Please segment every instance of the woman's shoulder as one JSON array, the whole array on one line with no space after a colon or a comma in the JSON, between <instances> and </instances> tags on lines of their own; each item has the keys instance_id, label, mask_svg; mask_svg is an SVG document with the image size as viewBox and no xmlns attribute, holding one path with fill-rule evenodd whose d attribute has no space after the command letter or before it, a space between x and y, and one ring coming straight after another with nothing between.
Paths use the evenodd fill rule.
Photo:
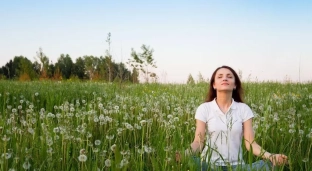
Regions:
<instances>
[{"instance_id":1,"label":"woman's shoulder","mask_svg":"<svg viewBox=\"0 0 312 171\"><path fill-rule=\"evenodd\" d=\"M197 108L197 111L200 112L207 113L208 111L208 113L212 111L214 109L216 109L216 105L214 101L210 101L208 102L204 102L200 104Z\"/></svg>"},{"instance_id":2,"label":"woman's shoulder","mask_svg":"<svg viewBox=\"0 0 312 171\"><path fill-rule=\"evenodd\" d=\"M236 106L242 111L251 111L251 110L250 106L246 103L242 102L236 102Z\"/></svg>"},{"instance_id":3,"label":"woman's shoulder","mask_svg":"<svg viewBox=\"0 0 312 171\"><path fill-rule=\"evenodd\" d=\"M237 102L235 101L237 106L239 107L246 108L246 107L249 108L249 105L247 103L243 102Z\"/></svg>"},{"instance_id":4,"label":"woman's shoulder","mask_svg":"<svg viewBox=\"0 0 312 171\"><path fill-rule=\"evenodd\" d=\"M213 106L213 101L208 101L210 102L204 102L200 104L199 104L198 108L207 108L208 107L209 108L212 104Z\"/></svg>"}]
</instances>

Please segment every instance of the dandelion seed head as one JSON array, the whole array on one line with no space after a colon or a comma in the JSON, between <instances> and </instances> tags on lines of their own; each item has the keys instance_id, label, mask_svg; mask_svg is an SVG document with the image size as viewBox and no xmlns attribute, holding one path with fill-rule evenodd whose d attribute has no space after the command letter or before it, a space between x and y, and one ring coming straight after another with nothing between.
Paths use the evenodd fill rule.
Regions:
<instances>
[{"instance_id":1,"label":"dandelion seed head","mask_svg":"<svg viewBox=\"0 0 312 171\"><path fill-rule=\"evenodd\" d=\"M11 138L6 135L3 135L2 140L7 142L7 141L11 140L9 139Z\"/></svg>"},{"instance_id":2,"label":"dandelion seed head","mask_svg":"<svg viewBox=\"0 0 312 171\"><path fill-rule=\"evenodd\" d=\"M99 152L99 148L93 148L93 152L95 153Z\"/></svg>"},{"instance_id":3,"label":"dandelion seed head","mask_svg":"<svg viewBox=\"0 0 312 171\"><path fill-rule=\"evenodd\" d=\"M26 171L27 170L31 167L31 164L27 161L23 163L23 167Z\"/></svg>"},{"instance_id":4,"label":"dandelion seed head","mask_svg":"<svg viewBox=\"0 0 312 171\"><path fill-rule=\"evenodd\" d=\"M46 142L48 146L52 146L53 144L53 139L51 137L47 137L46 140Z\"/></svg>"},{"instance_id":5,"label":"dandelion seed head","mask_svg":"<svg viewBox=\"0 0 312 171\"><path fill-rule=\"evenodd\" d=\"M122 167L128 164L129 163L127 159L125 158L123 158L120 163L120 167Z\"/></svg>"},{"instance_id":6,"label":"dandelion seed head","mask_svg":"<svg viewBox=\"0 0 312 171\"><path fill-rule=\"evenodd\" d=\"M12 111L12 113L16 113L17 111L17 109L13 108Z\"/></svg>"},{"instance_id":7,"label":"dandelion seed head","mask_svg":"<svg viewBox=\"0 0 312 171\"><path fill-rule=\"evenodd\" d=\"M101 140L95 140L94 144L97 146L99 146L101 144Z\"/></svg>"},{"instance_id":8,"label":"dandelion seed head","mask_svg":"<svg viewBox=\"0 0 312 171\"><path fill-rule=\"evenodd\" d=\"M140 124L143 125L148 122L146 120L142 120L141 119Z\"/></svg>"},{"instance_id":9,"label":"dandelion seed head","mask_svg":"<svg viewBox=\"0 0 312 171\"><path fill-rule=\"evenodd\" d=\"M110 159L106 159L105 161L105 165L106 167L110 167L111 165L111 160Z\"/></svg>"},{"instance_id":10,"label":"dandelion seed head","mask_svg":"<svg viewBox=\"0 0 312 171\"><path fill-rule=\"evenodd\" d=\"M299 134L302 135L304 134L304 131L303 130L299 130Z\"/></svg>"},{"instance_id":11,"label":"dandelion seed head","mask_svg":"<svg viewBox=\"0 0 312 171\"><path fill-rule=\"evenodd\" d=\"M116 144L114 144L110 147L111 151L113 151L114 153L116 146Z\"/></svg>"},{"instance_id":12,"label":"dandelion seed head","mask_svg":"<svg viewBox=\"0 0 312 171\"><path fill-rule=\"evenodd\" d=\"M170 162L172 159L169 157L165 159L165 161Z\"/></svg>"},{"instance_id":13,"label":"dandelion seed head","mask_svg":"<svg viewBox=\"0 0 312 171\"><path fill-rule=\"evenodd\" d=\"M100 121L98 117L96 115L93 120L96 124L98 122Z\"/></svg>"},{"instance_id":14,"label":"dandelion seed head","mask_svg":"<svg viewBox=\"0 0 312 171\"><path fill-rule=\"evenodd\" d=\"M87 138L91 138L92 137L92 133L88 132L87 133Z\"/></svg>"},{"instance_id":15,"label":"dandelion seed head","mask_svg":"<svg viewBox=\"0 0 312 171\"><path fill-rule=\"evenodd\" d=\"M12 157L12 153L4 153L3 152L2 157L6 159L10 159Z\"/></svg>"},{"instance_id":16,"label":"dandelion seed head","mask_svg":"<svg viewBox=\"0 0 312 171\"><path fill-rule=\"evenodd\" d=\"M126 128L129 130L133 130L133 126L131 124L127 123L125 123Z\"/></svg>"},{"instance_id":17,"label":"dandelion seed head","mask_svg":"<svg viewBox=\"0 0 312 171\"><path fill-rule=\"evenodd\" d=\"M168 119L170 119L174 117L170 114L168 115L167 116Z\"/></svg>"},{"instance_id":18,"label":"dandelion seed head","mask_svg":"<svg viewBox=\"0 0 312 171\"><path fill-rule=\"evenodd\" d=\"M70 109L70 112L74 112L75 110L74 106L73 108L72 106Z\"/></svg>"},{"instance_id":19,"label":"dandelion seed head","mask_svg":"<svg viewBox=\"0 0 312 171\"><path fill-rule=\"evenodd\" d=\"M35 132L33 128L28 128L28 132L33 135Z\"/></svg>"},{"instance_id":20,"label":"dandelion seed head","mask_svg":"<svg viewBox=\"0 0 312 171\"><path fill-rule=\"evenodd\" d=\"M86 162L87 158L87 156L83 154L81 154L80 156L79 154L78 160L81 162Z\"/></svg>"},{"instance_id":21,"label":"dandelion seed head","mask_svg":"<svg viewBox=\"0 0 312 171\"><path fill-rule=\"evenodd\" d=\"M150 153L154 151L152 147L144 146L144 150L146 153Z\"/></svg>"},{"instance_id":22,"label":"dandelion seed head","mask_svg":"<svg viewBox=\"0 0 312 171\"><path fill-rule=\"evenodd\" d=\"M147 109L146 108L142 108L143 113L144 112L147 112Z\"/></svg>"},{"instance_id":23,"label":"dandelion seed head","mask_svg":"<svg viewBox=\"0 0 312 171\"><path fill-rule=\"evenodd\" d=\"M106 139L111 140L114 138L114 135L106 135Z\"/></svg>"},{"instance_id":24,"label":"dandelion seed head","mask_svg":"<svg viewBox=\"0 0 312 171\"><path fill-rule=\"evenodd\" d=\"M59 135L55 135L54 138L54 140L59 140L60 138L60 136Z\"/></svg>"},{"instance_id":25,"label":"dandelion seed head","mask_svg":"<svg viewBox=\"0 0 312 171\"><path fill-rule=\"evenodd\" d=\"M54 129L53 127L53 132L55 133L59 133L60 132L60 128L59 127L55 127Z\"/></svg>"},{"instance_id":26,"label":"dandelion seed head","mask_svg":"<svg viewBox=\"0 0 312 171\"><path fill-rule=\"evenodd\" d=\"M297 131L294 129L289 129L289 133L293 134L294 133Z\"/></svg>"}]
</instances>

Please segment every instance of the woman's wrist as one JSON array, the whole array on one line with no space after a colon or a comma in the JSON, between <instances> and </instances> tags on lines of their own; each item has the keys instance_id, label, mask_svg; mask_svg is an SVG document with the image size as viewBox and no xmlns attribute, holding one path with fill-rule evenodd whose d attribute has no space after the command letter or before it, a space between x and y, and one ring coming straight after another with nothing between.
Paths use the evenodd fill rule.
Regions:
<instances>
[{"instance_id":1,"label":"woman's wrist","mask_svg":"<svg viewBox=\"0 0 312 171\"><path fill-rule=\"evenodd\" d=\"M271 158L274 154L273 153L265 152L263 156L264 158L265 159L270 160Z\"/></svg>"},{"instance_id":2,"label":"woman's wrist","mask_svg":"<svg viewBox=\"0 0 312 171\"><path fill-rule=\"evenodd\" d=\"M185 151L185 155L192 155L192 156L197 154L198 153L198 149L196 148L196 144L194 148L194 144L192 144L186 149L185 149L184 153Z\"/></svg>"}]
</instances>

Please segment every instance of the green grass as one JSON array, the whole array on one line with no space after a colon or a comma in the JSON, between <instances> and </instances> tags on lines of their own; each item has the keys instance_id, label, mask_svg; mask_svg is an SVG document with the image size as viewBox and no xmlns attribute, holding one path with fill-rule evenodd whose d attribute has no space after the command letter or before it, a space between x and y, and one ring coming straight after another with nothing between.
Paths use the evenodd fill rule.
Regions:
<instances>
[{"instance_id":1,"label":"green grass","mask_svg":"<svg viewBox=\"0 0 312 171\"><path fill-rule=\"evenodd\" d=\"M189 158L183 158L179 164L175 160L175 151L182 151L190 145L194 138L195 124L194 116L197 106L203 102L208 89L208 84L186 85L164 85L154 84L124 85L101 83L79 82L20 82L0 81L0 155L0 170L23 170L29 166L29 170L149 170L193 170L193 164ZM289 158L289 165L280 168L280 170L312 170L312 157L311 153L312 139L312 84L284 84L265 82L261 83L244 83L245 92L244 101L252 108L255 113L254 125L256 133L256 141L268 151L274 153L285 153ZM250 158L248 152L244 151L245 161L253 161L260 160L254 156Z\"/></svg>"}]
</instances>

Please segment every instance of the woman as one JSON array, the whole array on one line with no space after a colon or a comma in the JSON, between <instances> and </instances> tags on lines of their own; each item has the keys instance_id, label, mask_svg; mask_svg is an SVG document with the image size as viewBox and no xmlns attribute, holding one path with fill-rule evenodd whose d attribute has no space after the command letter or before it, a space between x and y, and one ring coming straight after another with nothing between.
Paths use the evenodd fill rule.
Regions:
<instances>
[{"instance_id":1,"label":"woman","mask_svg":"<svg viewBox=\"0 0 312 171\"><path fill-rule=\"evenodd\" d=\"M243 103L242 96L242 88L240 80L236 72L230 66L223 66L216 69L212 75L209 90L206 101L197 108L195 116L196 122L196 128L194 141L191 144L192 153L201 153L201 160L197 158L198 163L202 166L202 170L207 170L208 167L214 170L220 169L225 171L229 168L240 170L239 167L248 170L254 169L265 170L270 170L270 166L282 165L287 163L287 156L280 154L272 154L266 151L255 142L252 124L252 119L254 116L250 107ZM260 156L264 159L256 162L251 165L244 163L241 146L242 144L242 138L244 138L245 147L255 155ZM266 163L265 160L271 161Z\"/></svg>"}]
</instances>

